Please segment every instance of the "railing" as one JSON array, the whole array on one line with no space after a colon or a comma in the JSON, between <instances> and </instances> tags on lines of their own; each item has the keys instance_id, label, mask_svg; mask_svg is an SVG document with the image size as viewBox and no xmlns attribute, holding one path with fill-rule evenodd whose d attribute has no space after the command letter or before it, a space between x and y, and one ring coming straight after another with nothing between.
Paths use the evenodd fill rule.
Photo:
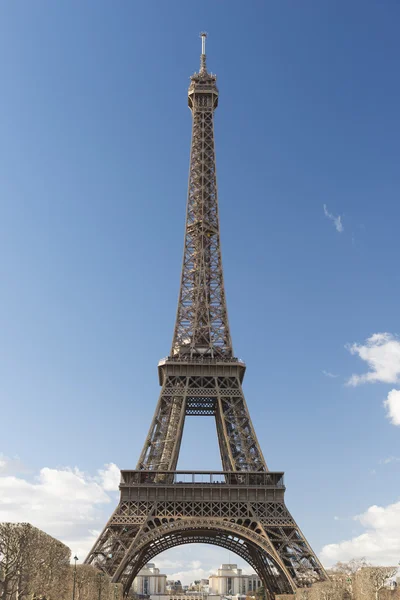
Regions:
<instances>
[{"instance_id":1,"label":"railing","mask_svg":"<svg viewBox=\"0 0 400 600\"><path fill-rule=\"evenodd\" d=\"M180 355L178 356L168 356L160 360L158 364L161 365L165 364L168 362L185 362L203 364L215 364L216 362L221 363L237 363L245 366L245 363L242 359L234 357L225 357L217 356L213 358L200 356L192 357L189 355Z\"/></svg>"},{"instance_id":2,"label":"railing","mask_svg":"<svg viewBox=\"0 0 400 600\"><path fill-rule=\"evenodd\" d=\"M121 487L140 485L209 485L256 486L279 488L284 488L284 472L239 472L197 471L129 471L123 470L121 473Z\"/></svg>"}]
</instances>

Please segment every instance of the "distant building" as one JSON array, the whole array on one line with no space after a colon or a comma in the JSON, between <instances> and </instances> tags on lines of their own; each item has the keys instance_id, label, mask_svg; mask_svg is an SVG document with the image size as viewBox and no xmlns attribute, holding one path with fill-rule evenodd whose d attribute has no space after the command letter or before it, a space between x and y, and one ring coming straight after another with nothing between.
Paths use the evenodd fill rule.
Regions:
<instances>
[{"instance_id":1,"label":"distant building","mask_svg":"<svg viewBox=\"0 0 400 600\"><path fill-rule=\"evenodd\" d=\"M207 579L199 579L201 580L196 580L190 583L188 587L187 586L188 591L193 592L201 592L204 594L208 594L209 590L209 580Z\"/></svg>"},{"instance_id":2,"label":"distant building","mask_svg":"<svg viewBox=\"0 0 400 600\"><path fill-rule=\"evenodd\" d=\"M194 581L187 586L183 586L181 580L167 580L167 576L161 573L154 563L148 563L139 572L133 583L133 591L140 597L146 597L152 600L212 600L216 600L225 596L234 596L239 600L239 597L254 596L257 590L263 584L256 574L243 574L242 569L237 568L237 564L222 564L215 574L210 575L209 579L203 579Z\"/></svg>"},{"instance_id":3,"label":"distant building","mask_svg":"<svg viewBox=\"0 0 400 600\"><path fill-rule=\"evenodd\" d=\"M209 580L209 595L227 596L246 595L254 596L256 591L262 584L261 579L255 574L246 575L242 573L242 569L238 569L237 564L222 564L215 574L210 575Z\"/></svg>"},{"instance_id":4,"label":"distant building","mask_svg":"<svg viewBox=\"0 0 400 600\"><path fill-rule=\"evenodd\" d=\"M167 576L164 574L160 574L160 570L156 568L154 563L147 563L139 572L133 583L133 591L140 596L158 596L166 594L166 588Z\"/></svg>"},{"instance_id":5,"label":"distant building","mask_svg":"<svg viewBox=\"0 0 400 600\"><path fill-rule=\"evenodd\" d=\"M183 587L181 581L179 580L173 581L175 580L167 580L166 583L166 588L167 594L177 594L175 593L181 594L183 591Z\"/></svg>"},{"instance_id":6,"label":"distant building","mask_svg":"<svg viewBox=\"0 0 400 600\"><path fill-rule=\"evenodd\" d=\"M207 599L207 595L200 592L183 592L179 593L171 593L166 596L163 600L205 600Z\"/></svg>"}]
</instances>

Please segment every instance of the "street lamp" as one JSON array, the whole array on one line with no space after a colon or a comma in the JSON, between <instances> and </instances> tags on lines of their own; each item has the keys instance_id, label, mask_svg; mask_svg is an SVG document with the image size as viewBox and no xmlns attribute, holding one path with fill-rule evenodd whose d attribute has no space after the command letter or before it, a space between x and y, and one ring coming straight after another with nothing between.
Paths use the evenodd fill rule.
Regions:
<instances>
[{"instance_id":1,"label":"street lamp","mask_svg":"<svg viewBox=\"0 0 400 600\"><path fill-rule=\"evenodd\" d=\"M118 590L118 584L115 584L114 589L114 600L117 600Z\"/></svg>"},{"instance_id":2,"label":"street lamp","mask_svg":"<svg viewBox=\"0 0 400 600\"><path fill-rule=\"evenodd\" d=\"M73 584L73 589L72 600L75 600L75 596L76 580L76 572L78 557L75 555L73 560L75 561L74 567Z\"/></svg>"}]
</instances>

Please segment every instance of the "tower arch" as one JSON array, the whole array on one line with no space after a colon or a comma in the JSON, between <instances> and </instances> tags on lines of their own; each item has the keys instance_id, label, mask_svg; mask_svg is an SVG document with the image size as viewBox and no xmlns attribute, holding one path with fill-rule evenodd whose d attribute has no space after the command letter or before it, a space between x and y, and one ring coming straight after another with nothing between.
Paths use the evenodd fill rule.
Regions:
<instances>
[{"instance_id":1,"label":"tower arch","mask_svg":"<svg viewBox=\"0 0 400 600\"><path fill-rule=\"evenodd\" d=\"M200 543L218 546L235 553L252 566L263 582L267 593L272 599L275 594L294 593L295 587L290 576L279 562L274 549L263 535L255 530L230 520L194 519L174 519L170 518L161 523L150 522L145 529L140 543L135 545L124 557L112 579L114 583L122 582L126 593L130 588L134 578L144 566L158 555L177 546Z\"/></svg>"}]
</instances>

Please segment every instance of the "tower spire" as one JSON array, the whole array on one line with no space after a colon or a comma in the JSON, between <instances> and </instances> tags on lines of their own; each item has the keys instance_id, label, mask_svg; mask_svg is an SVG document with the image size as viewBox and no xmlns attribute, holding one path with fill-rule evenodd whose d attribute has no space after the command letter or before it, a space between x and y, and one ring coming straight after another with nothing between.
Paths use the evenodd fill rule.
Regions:
<instances>
[{"instance_id":1,"label":"tower spire","mask_svg":"<svg viewBox=\"0 0 400 600\"><path fill-rule=\"evenodd\" d=\"M206 41L207 33L205 32L201 32L200 35L202 42L202 50L200 58L200 74L206 74L207 72L206 59Z\"/></svg>"},{"instance_id":2,"label":"tower spire","mask_svg":"<svg viewBox=\"0 0 400 600\"><path fill-rule=\"evenodd\" d=\"M202 48L200 72L192 75L188 93L188 103L192 113L192 134L184 254L176 323L171 352L172 356L181 356L233 357L233 352L226 304L220 244L218 205L218 196L214 141L214 112L218 104L218 89L216 83L216 76L207 72L205 48L206 32L201 32Z\"/></svg>"}]
</instances>

